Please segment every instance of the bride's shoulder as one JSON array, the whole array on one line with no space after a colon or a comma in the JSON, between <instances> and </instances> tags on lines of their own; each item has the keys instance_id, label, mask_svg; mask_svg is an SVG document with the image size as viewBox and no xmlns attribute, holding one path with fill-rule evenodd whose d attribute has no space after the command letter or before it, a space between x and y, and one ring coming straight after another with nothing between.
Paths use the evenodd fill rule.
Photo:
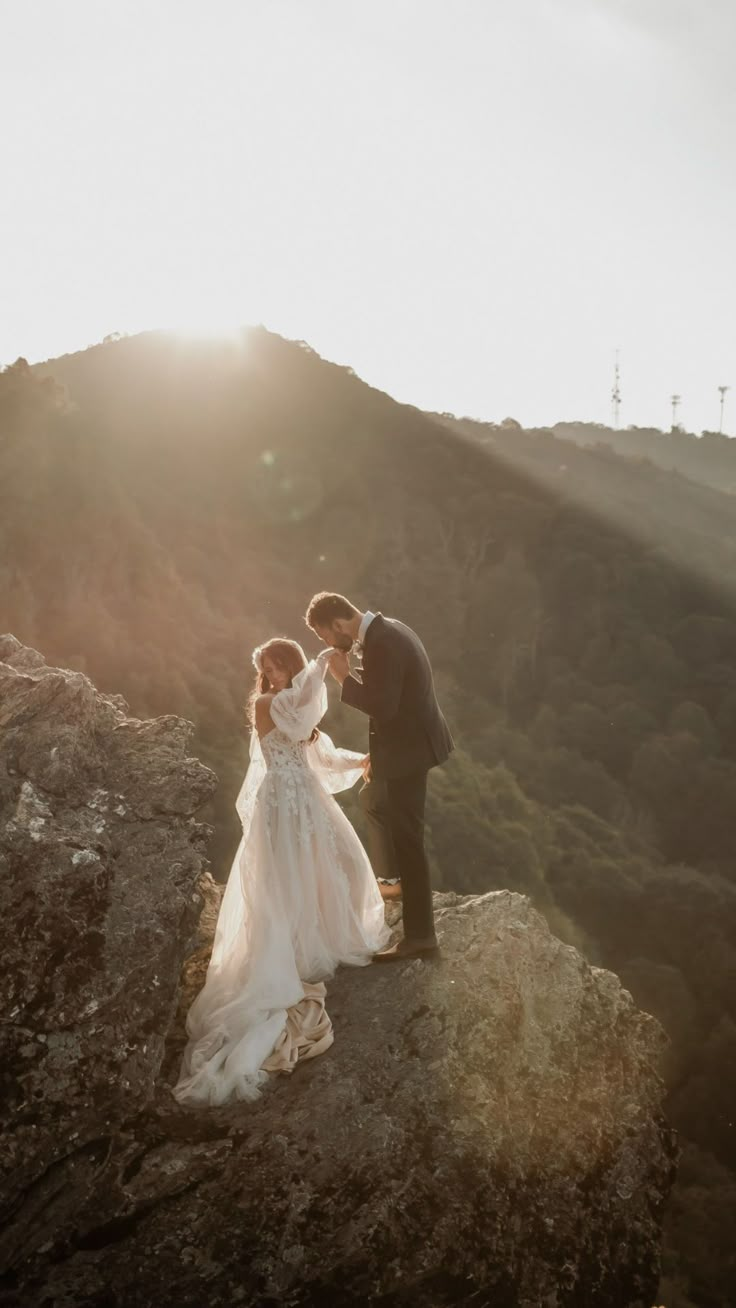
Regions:
<instances>
[{"instance_id":1,"label":"bride's shoulder","mask_svg":"<svg viewBox=\"0 0 736 1308\"><path fill-rule=\"evenodd\" d=\"M263 735L263 729L270 730L274 725L270 713L270 707L274 697L274 692L263 692L256 697L254 705L255 709L255 723L256 729L259 735Z\"/></svg>"}]
</instances>

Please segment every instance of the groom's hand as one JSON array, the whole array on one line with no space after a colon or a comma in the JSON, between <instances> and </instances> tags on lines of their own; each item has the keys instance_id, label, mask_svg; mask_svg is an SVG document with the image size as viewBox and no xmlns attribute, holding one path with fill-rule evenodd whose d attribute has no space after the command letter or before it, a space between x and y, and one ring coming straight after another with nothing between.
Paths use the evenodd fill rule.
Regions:
<instances>
[{"instance_id":1,"label":"groom's hand","mask_svg":"<svg viewBox=\"0 0 736 1308\"><path fill-rule=\"evenodd\" d=\"M329 659L329 668L332 675L341 686L350 672L350 667L347 653L341 650L336 649Z\"/></svg>"}]
</instances>

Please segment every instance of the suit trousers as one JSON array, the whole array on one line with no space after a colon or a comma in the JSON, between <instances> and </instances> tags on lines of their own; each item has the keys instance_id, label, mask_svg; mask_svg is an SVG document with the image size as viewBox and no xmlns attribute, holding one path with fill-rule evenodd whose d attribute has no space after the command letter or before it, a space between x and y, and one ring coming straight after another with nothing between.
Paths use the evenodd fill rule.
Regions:
<instances>
[{"instance_id":1,"label":"suit trousers","mask_svg":"<svg viewBox=\"0 0 736 1308\"><path fill-rule=\"evenodd\" d=\"M372 779L360 790L360 802L368 821L368 851L376 878L400 878L402 888L404 936L409 941L433 940L435 934L429 866L424 846L424 819L427 785L427 769L407 776L380 780Z\"/></svg>"}]
</instances>

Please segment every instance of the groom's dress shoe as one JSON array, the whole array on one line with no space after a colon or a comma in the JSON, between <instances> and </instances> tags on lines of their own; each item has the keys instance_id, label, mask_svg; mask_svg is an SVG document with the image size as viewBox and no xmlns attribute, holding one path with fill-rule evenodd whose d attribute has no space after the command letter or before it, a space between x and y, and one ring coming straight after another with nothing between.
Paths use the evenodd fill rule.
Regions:
<instances>
[{"instance_id":1,"label":"groom's dress shoe","mask_svg":"<svg viewBox=\"0 0 736 1308\"><path fill-rule=\"evenodd\" d=\"M419 942L412 942L402 939L389 948L373 955L372 963L385 963L417 958L433 959L440 956L439 944L435 941Z\"/></svg>"},{"instance_id":2,"label":"groom's dress shoe","mask_svg":"<svg viewBox=\"0 0 736 1308\"><path fill-rule=\"evenodd\" d=\"M402 898L402 890L400 882L393 883L381 881L378 882L380 892L384 901L400 901Z\"/></svg>"}]
</instances>

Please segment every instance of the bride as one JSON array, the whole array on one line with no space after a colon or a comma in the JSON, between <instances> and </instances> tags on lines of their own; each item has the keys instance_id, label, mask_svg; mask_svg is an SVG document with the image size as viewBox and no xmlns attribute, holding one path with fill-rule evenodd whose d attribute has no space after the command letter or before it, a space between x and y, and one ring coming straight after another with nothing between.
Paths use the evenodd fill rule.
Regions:
<instances>
[{"instance_id":1,"label":"bride","mask_svg":"<svg viewBox=\"0 0 736 1308\"><path fill-rule=\"evenodd\" d=\"M362 843L332 795L355 784L366 768L367 757L336 747L317 726L328 706L325 679L331 648L308 662L298 642L275 638L254 651L257 683L250 704L251 735L250 762L236 805L242 824L242 836L222 898L206 980L187 1015L188 1042L173 1095L181 1102L219 1105L231 1100L257 1098L270 1073L291 1071L298 1060L323 1053L333 1042L332 1025L325 1009L325 980L333 975L338 964L365 965L389 938L382 897Z\"/></svg>"}]
</instances>

